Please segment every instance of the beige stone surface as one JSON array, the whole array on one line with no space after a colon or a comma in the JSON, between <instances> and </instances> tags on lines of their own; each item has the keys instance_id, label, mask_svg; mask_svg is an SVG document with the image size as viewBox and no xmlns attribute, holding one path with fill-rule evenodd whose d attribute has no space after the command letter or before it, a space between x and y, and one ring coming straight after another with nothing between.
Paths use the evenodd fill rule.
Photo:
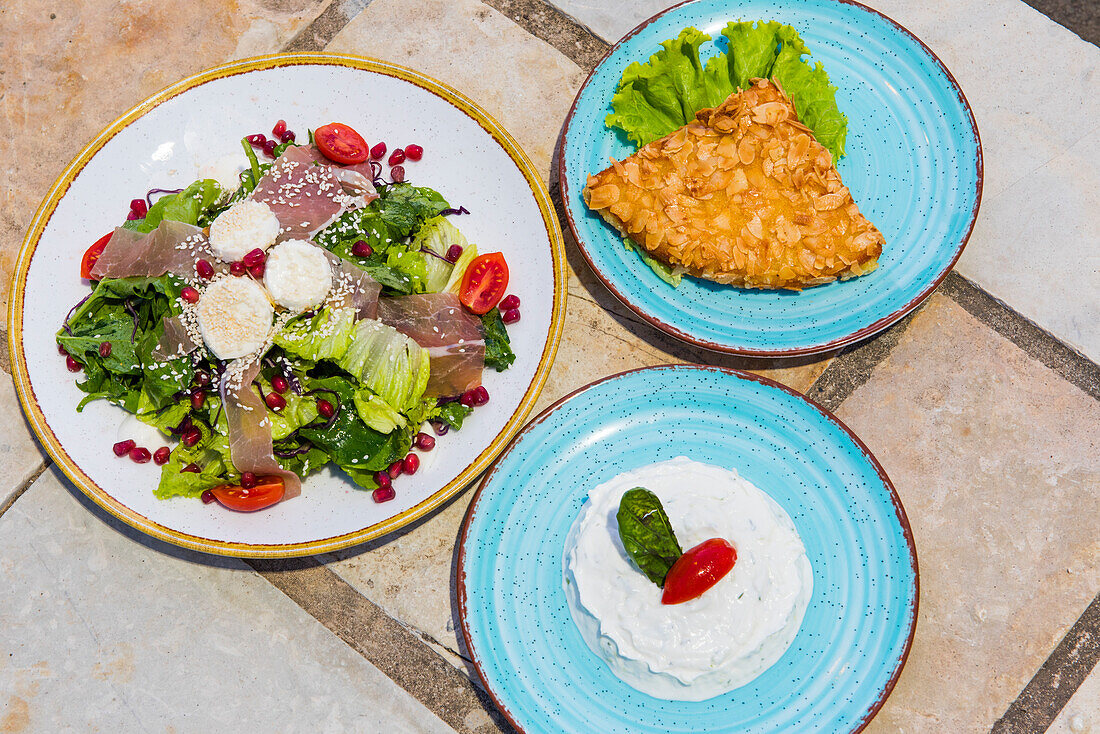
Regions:
<instances>
[{"instance_id":1,"label":"beige stone surface","mask_svg":"<svg viewBox=\"0 0 1100 734\"><path fill-rule=\"evenodd\" d=\"M1080 686L1047 730L1047 734L1100 734L1100 667L1096 667Z\"/></svg>"},{"instance_id":2,"label":"beige stone surface","mask_svg":"<svg viewBox=\"0 0 1100 734\"><path fill-rule=\"evenodd\" d=\"M0 508L4 507L15 493L19 491L31 477L42 469L47 457L37 442L22 412L11 377L6 372L0 371L0 424L3 428L0 432Z\"/></svg>"},{"instance_id":3,"label":"beige stone surface","mask_svg":"<svg viewBox=\"0 0 1100 734\"><path fill-rule=\"evenodd\" d=\"M517 139L544 179L548 180L551 158L561 125L577 90L586 76L579 67L544 42L526 33L502 14L475 0L374 0L334 38L325 51L367 55L408 66L452 86L479 104Z\"/></svg>"},{"instance_id":4,"label":"beige stone surface","mask_svg":"<svg viewBox=\"0 0 1100 734\"><path fill-rule=\"evenodd\" d=\"M106 125L142 99L192 73L242 55L275 52L327 5L328 0L200 0L184 3L168 3L151 0L90 0L62 3L45 0L5 3L0 13L0 54L6 60L0 74L0 225L0 305L6 315L9 283L15 258L32 215L52 183L78 151Z\"/></svg>"},{"instance_id":5,"label":"beige stone surface","mask_svg":"<svg viewBox=\"0 0 1100 734\"><path fill-rule=\"evenodd\" d=\"M1100 545L1095 517L1100 516L1100 405L987 328L946 298L938 296L916 317L891 354L836 412L876 454L897 488L913 528L920 567L921 597L915 644L896 689L867 732L925 733L985 731L1001 716L1093 598L1100 583Z\"/></svg>"},{"instance_id":6,"label":"beige stone surface","mask_svg":"<svg viewBox=\"0 0 1100 734\"><path fill-rule=\"evenodd\" d=\"M215 558L178 549L144 538L95 510L53 469L44 474L0 519L0 660L0 731L53 732L72 731L273 732L454 732L447 725L240 560Z\"/></svg>"}]
</instances>

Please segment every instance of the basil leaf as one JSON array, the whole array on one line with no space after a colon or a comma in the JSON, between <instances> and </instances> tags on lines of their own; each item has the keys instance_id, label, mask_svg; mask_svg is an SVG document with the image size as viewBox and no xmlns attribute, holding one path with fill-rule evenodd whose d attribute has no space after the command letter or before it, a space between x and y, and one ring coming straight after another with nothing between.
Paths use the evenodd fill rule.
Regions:
<instances>
[{"instance_id":1,"label":"basil leaf","mask_svg":"<svg viewBox=\"0 0 1100 734\"><path fill-rule=\"evenodd\" d=\"M642 572L658 586L662 586L669 569L683 553L673 531L669 520L657 496L648 490L638 487L624 493L616 516L620 538L628 554Z\"/></svg>"}]
</instances>

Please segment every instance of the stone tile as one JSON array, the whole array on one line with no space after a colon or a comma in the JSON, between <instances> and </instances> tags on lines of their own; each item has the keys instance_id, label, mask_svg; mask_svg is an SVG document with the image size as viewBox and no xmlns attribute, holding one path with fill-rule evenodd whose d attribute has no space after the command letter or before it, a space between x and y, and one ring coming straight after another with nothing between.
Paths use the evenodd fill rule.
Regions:
<instances>
[{"instance_id":1,"label":"stone tile","mask_svg":"<svg viewBox=\"0 0 1100 734\"><path fill-rule=\"evenodd\" d=\"M1066 704L1055 720L1047 730L1047 734L1100 734L1100 665L1089 675Z\"/></svg>"},{"instance_id":2,"label":"stone tile","mask_svg":"<svg viewBox=\"0 0 1100 734\"><path fill-rule=\"evenodd\" d=\"M0 608L0 686L0 726L5 731L86 731L97 730L203 732L232 728L242 731L350 731L450 732L454 731L242 562L183 551L137 536L104 516L51 469L0 518L0 585L6 590Z\"/></svg>"},{"instance_id":3,"label":"stone tile","mask_svg":"<svg viewBox=\"0 0 1100 734\"><path fill-rule=\"evenodd\" d=\"M0 370L0 426L5 426L0 436L0 508L4 508L17 491L36 473L42 469L47 458L34 436L22 412L11 377L6 373Z\"/></svg>"},{"instance_id":4,"label":"stone tile","mask_svg":"<svg viewBox=\"0 0 1100 734\"><path fill-rule=\"evenodd\" d=\"M107 124L149 95L189 74L240 56L277 51L328 4L329 0L198 0L177 5L136 0L85 0L77 4L33 0L6 5L0 16L0 53L7 59L0 73L0 160L4 161L0 195L5 203L0 213L0 304L5 314L12 267L28 224L46 191L72 157Z\"/></svg>"},{"instance_id":5,"label":"stone tile","mask_svg":"<svg viewBox=\"0 0 1100 734\"><path fill-rule=\"evenodd\" d=\"M475 0L375 0L334 38L325 51L362 54L405 65L452 86L479 104L515 137L546 181L560 128L586 73L549 45L532 36L497 11Z\"/></svg>"},{"instance_id":6,"label":"stone tile","mask_svg":"<svg viewBox=\"0 0 1100 734\"><path fill-rule=\"evenodd\" d=\"M1100 68L1100 50L1018 0L941 0L916 4L903 0L875 0L869 4L908 28L934 51L957 78L974 111L982 139L985 171L983 204L973 235L958 265L961 272L1028 317L1095 360L1100 359L1100 332L1091 326L1100 318L1100 303L1081 295L1100 291L1100 255L1092 245L1100 235L1100 222L1094 214L1100 207L1100 162L1094 152L1100 137L1095 121L1100 118L1100 100L1094 91ZM619 38L643 20L672 4L667 0L552 0L553 4L611 42ZM1048 69L1050 73L1036 74L1035 69Z\"/></svg>"},{"instance_id":7,"label":"stone tile","mask_svg":"<svg viewBox=\"0 0 1100 734\"><path fill-rule=\"evenodd\" d=\"M870 377L836 411L877 456L898 489L913 528L921 572L920 609L914 646L898 686L867 732L988 731L1032 677L1100 587L1100 553L1093 521L1100 511L1100 433L1100 404L1057 376L944 297L936 295L913 320L895 348Z\"/></svg>"}]
</instances>

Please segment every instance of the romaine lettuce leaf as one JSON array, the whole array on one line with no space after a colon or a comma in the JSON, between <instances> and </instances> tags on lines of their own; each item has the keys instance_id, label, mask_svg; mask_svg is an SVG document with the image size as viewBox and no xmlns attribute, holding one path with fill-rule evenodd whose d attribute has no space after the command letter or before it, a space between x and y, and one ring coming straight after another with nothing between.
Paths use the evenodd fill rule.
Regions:
<instances>
[{"instance_id":1,"label":"romaine lettuce leaf","mask_svg":"<svg viewBox=\"0 0 1100 734\"><path fill-rule=\"evenodd\" d=\"M421 398L426 387L430 369L428 352L411 339L393 328L375 320L361 320L356 323L351 343L343 357L336 363L357 379L362 386L368 388L397 411L404 411L414 406Z\"/></svg>"},{"instance_id":2,"label":"romaine lettuce leaf","mask_svg":"<svg viewBox=\"0 0 1100 734\"><path fill-rule=\"evenodd\" d=\"M389 433L408 424L404 415L397 411L384 400L366 388L359 388L353 395L354 406L361 420L369 427L382 433Z\"/></svg>"},{"instance_id":3,"label":"romaine lettuce leaf","mask_svg":"<svg viewBox=\"0 0 1100 734\"><path fill-rule=\"evenodd\" d=\"M456 264L448 262L444 259L451 246L458 245L462 247L465 256L468 242L461 233L446 217L438 216L426 221L417 232L410 249L421 252L428 251L432 253L424 257L426 276L424 283L426 292L435 293L445 291L453 273L456 269Z\"/></svg>"},{"instance_id":4,"label":"romaine lettuce leaf","mask_svg":"<svg viewBox=\"0 0 1100 734\"><path fill-rule=\"evenodd\" d=\"M204 211L214 206L223 195L223 191L218 183L212 179L204 179L196 181L179 193L165 195L154 202L143 219L126 221L122 226L140 232L152 232L164 219L197 225L200 217Z\"/></svg>"},{"instance_id":5,"label":"romaine lettuce leaf","mask_svg":"<svg viewBox=\"0 0 1100 734\"><path fill-rule=\"evenodd\" d=\"M660 138L689 123L700 109L716 106L739 88L746 88L751 78L771 78L778 82L791 99L802 123L812 129L818 141L831 152L835 160L843 156L848 121L836 105L836 89L819 63L813 66L801 58L810 52L794 28L774 21L730 22L722 31L729 44L728 52L709 58L704 66L699 56L700 46L711 38L693 27L685 28L677 38L662 42L662 49L643 64L633 62L624 72L612 100L612 111L605 120L608 127L618 127L639 147Z\"/></svg>"},{"instance_id":6,"label":"romaine lettuce leaf","mask_svg":"<svg viewBox=\"0 0 1100 734\"><path fill-rule=\"evenodd\" d=\"M356 315L354 310L349 308L339 308L335 309L326 306L312 316L302 316L289 321L274 337L274 343L290 355L314 361L322 359L337 361L341 359L347 351L350 344L355 326Z\"/></svg>"}]
</instances>

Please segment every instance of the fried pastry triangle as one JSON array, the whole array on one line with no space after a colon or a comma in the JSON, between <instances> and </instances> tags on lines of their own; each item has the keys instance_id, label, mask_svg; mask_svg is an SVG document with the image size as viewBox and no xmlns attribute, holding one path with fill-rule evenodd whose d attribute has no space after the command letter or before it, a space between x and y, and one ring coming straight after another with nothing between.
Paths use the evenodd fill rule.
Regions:
<instances>
[{"instance_id":1,"label":"fried pastry triangle","mask_svg":"<svg viewBox=\"0 0 1100 734\"><path fill-rule=\"evenodd\" d=\"M588 178L583 194L586 204L658 260L696 276L741 287L797 289L864 274L875 268L884 243L883 235L859 211L832 162L831 155L798 120L793 104L776 84L756 78L749 89L735 93L716 108L699 110L694 121L674 132L641 148L637 153Z\"/></svg>"}]
</instances>

